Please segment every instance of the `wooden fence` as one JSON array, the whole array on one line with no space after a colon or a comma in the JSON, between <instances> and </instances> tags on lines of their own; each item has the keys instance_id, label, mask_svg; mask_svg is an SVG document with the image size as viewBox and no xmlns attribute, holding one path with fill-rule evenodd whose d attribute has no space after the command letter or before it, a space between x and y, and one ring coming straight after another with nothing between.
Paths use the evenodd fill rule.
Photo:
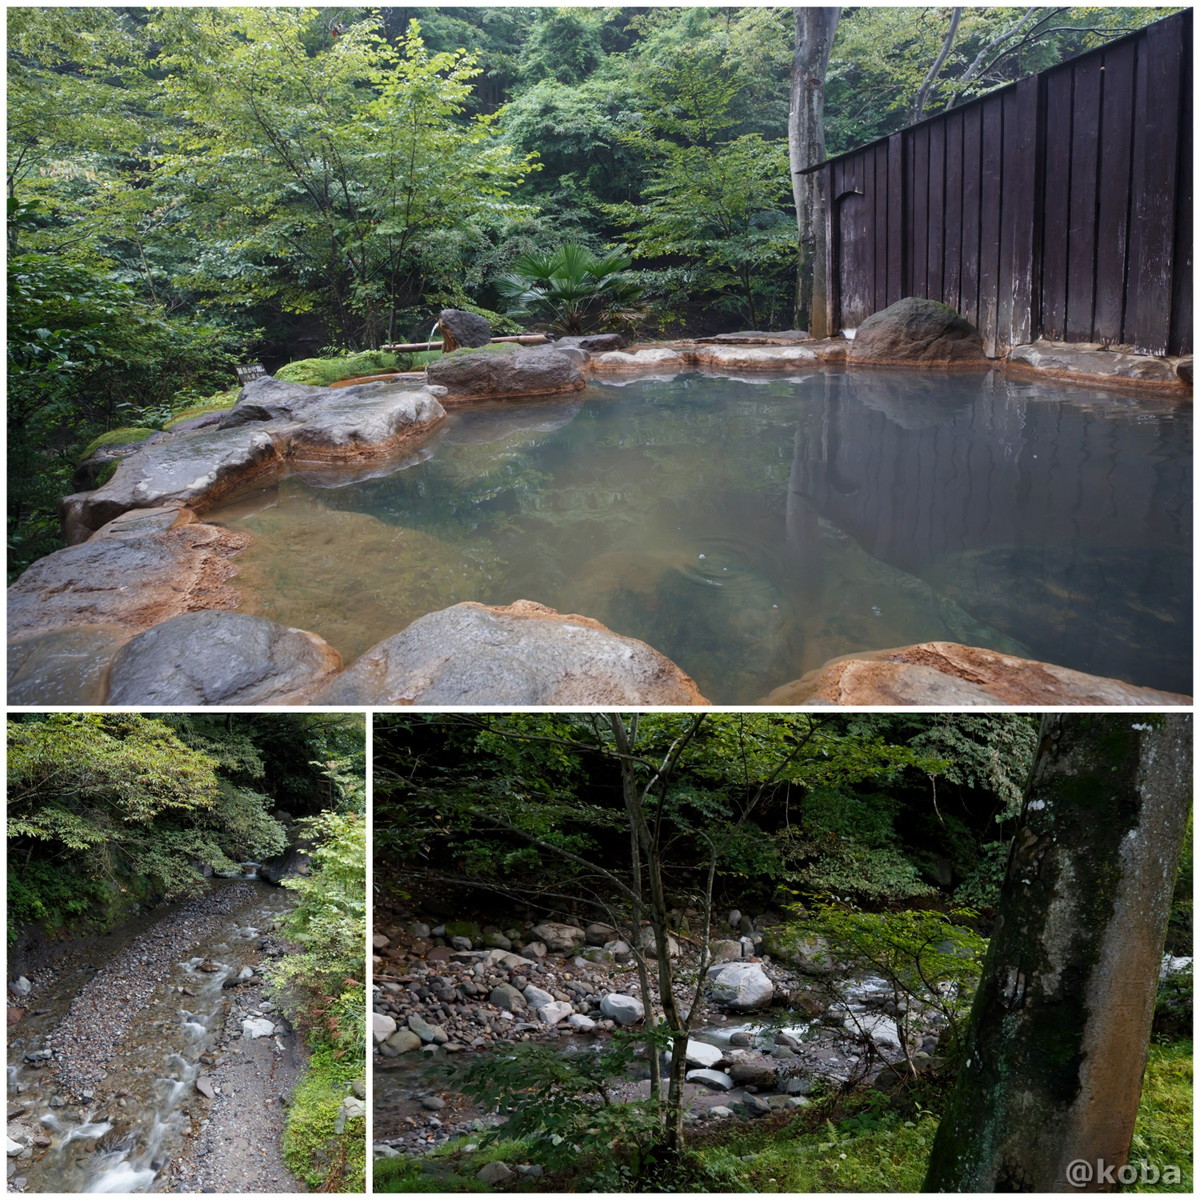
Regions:
<instances>
[{"instance_id":1,"label":"wooden fence","mask_svg":"<svg viewBox=\"0 0 1200 1200\"><path fill-rule=\"evenodd\" d=\"M1192 186L1192 12L1188 11L823 164L827 198L828 291L825 316L831 329L854 328L867 316L909 294L944 301L981 329L990 355L1041 336L1057 340L1127 344L1144 353L1187 354L1192 348L1191 190Z\"/></svg>"}]
</instances>

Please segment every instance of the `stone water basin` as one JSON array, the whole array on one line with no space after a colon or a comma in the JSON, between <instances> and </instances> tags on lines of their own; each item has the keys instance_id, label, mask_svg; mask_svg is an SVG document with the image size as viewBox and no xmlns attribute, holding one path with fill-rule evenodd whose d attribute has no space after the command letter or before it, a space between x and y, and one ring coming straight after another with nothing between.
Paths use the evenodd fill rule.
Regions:
<instances>
[{"instance_id":1,"label":"stone water basin","mask_svg":"<svg viewBox=\"0 0 1200 1200\"><path fill-rule=\"evenodd\" d=\"M698 373L593 386L572 396L460 407L402 467L363 478L297 475L210 512L205 519L252 536L236 561L241 611L318 633L349 661L422 615L467 600L502 606L523 598L596 619L618 634L645 641L681 667L714 703L751 703L836 656L929 641L960 642L1178 693L1191 686L1191 408L1169 400L1004 378L1001 374L834 370L736 379Z\"/></svg>"}]
</instances>

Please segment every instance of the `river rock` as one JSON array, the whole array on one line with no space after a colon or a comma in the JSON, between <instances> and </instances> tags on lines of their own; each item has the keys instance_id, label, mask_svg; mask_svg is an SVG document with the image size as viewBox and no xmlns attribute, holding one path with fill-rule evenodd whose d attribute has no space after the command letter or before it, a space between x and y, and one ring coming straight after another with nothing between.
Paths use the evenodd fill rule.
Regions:
<instances>
[{"instance_id":1,"label":"river rock","mask_svg":"<svg viewBox=\"0 0 1200 1200\"><path fill-rule=\"evenodd\" d=\"M571 356L552 347L522 348L510 343L501 343L478 348L459 349L429 363L425 370L428 384L447 389L441 396L443 404L479 399L497 399L555 394L583 389L587 385L582 372Z\"/></svg>"},{"instance_id":2,"label":"river rock","mask_svg":"<svg viewBox=\"0 0 1200 1200\"><path fill-rule=\"evenodd\" d=\"M747 1055L730 1065L726 1070L735 1084L742 1086L752 1086L762 1088L773 1088L777 1085L779 1077L778 1064L763 1056L757 1055L751 1056Z\"/></svg>"},{"instance_id":3,"label":"river rock","mask_svg":"<svg viewBox=\"0 0 1200 1200\"><path fill-rule=\"evenodd\" d=\"M621 993L608 993L603 996L600 1002L600 1009L604 1016L616 1021L619 1025L632 1025L644 1019L646 1011L641 1000Z\"/></svg>"},{"instance_id":4,"label":"river rock","mask_svg":"<svg viewBox=\"0 0 1200 1200\"><path fill-rule=\"evenodd\" d=\"M29 979L22 974L9 983L9 990L14 996L21 997L28 996L32 990L33 985Z\"/></svg>"},{"instance_id":5,"label":"river rock","mask_svg":"<svg viewBox=\"0 0 1200 1200\"><path fill-rule=\"evenodd\" d=\"M488 997L489 1003L499 1008L512 1012L525 1010L528 1006L527 1000L518 989L507 983L501 983L491 990Z\"/></svg>"},{"instance_id":6,"label":"river rock","mask_svg":"<svg viewBox=\"0 0 1200 1200\"><path fill-rule=\"evenodd\" d=\"M420 1049L423 1044L421 1037L410 1029L398 1029L389 1036L380 1048L386 1057L394 1057Z\"/></svg>"},{"instance_id":7,"label":"river rock","mask_svg":"<svg viewBox=\"0 0 1200 1200\"><path fill-rule=\"evenodd\" d=\"M631 371L640 372L650 371L676 373L686 370L689 364L683 355L674 350L663 348L654 348L629 351L618 350L595 354L590 365L592 370L601 373L614 373Z\"/></svg>"},{"instance_id":8,"label":"river rock","mask_svg":"<svg viewBox=\"0 0 1200 1200\"><path fill-rule=\"evenodd\" d=\"M377 1012L372 1012L372 1026L373 1036L376 1043L384 1041L396 1030L397 1026L395 1019L388 1014Z\"/></svg>"},{"instance_id":9,"label":"river rock","mask_svg":"<svg viewBox=\"0 0 1200 1200\"><path fill-rule=\"evenodd\" d=\"M761 703L769 707L842 705L897 707L909 705L1023 705L1061 707L1065 705L1124 707L1147 705L1191 705L1189 696L1141 687L995 651L947 642L929 642L899 648L837 657L801 678L772 691Z\"/></svg>"},{"instance_id":10,"label":"river rock","mask_svg":"<svg viewBox=\"0 0 1200 1200\"><path fill-rule=\"evenodd\" d=\"M563 1001L551 1001L550 1003L540 1006L536 1009L539 1020L546 1025L556 1025L570 1017L575 1010L570 1003Z\"/></svg>"},{"instance_id":11,"label":"river rock","mask_svg":"<svg viewBox=\"0 0 1200 1200\"><path fill-rule=\"evenodd\" d=\"M715 965L742 960L742 946L740 942L729 939L718 939L711 942L709 946L710 964Z\"/></svg>"},{"instance_id":12,"label":"river rock","mask_svg":"<svg viewBox=\"0 0 1200 1200\"><path fill-rule=\"evenodd\" d=\"M952 363L985 362L982 338L978 330L946 304L918 297L907 297L866 318L857 329L848 353L850 363L919 363L926 366Z\"/></svg>"},{"instance_id":13,"label":"river rock","mask_svg":"<svg viewBox=\"0 0 1200 1200\"><path fill-rule=\"evenodd\" d=\"M748 1114L754 1117L768 1116L772 1111L771 1104L757 1096L750 1093L743 1093L741 1102Z\"/></svg>"},{"instance_id":14,"label":"river rock","mask_svg":"<svg viewBox=\"0 0 1200 1200\"><path fill-rule=\"evenodd\" d=\"M108 700L109 704L157 705L294 703L304 690L321 684L341 667L340 655L318 636L265 619L238 613L211 611L176 616L133 638L117 654L110 669Z\"/></svg>"},{"instance_id":15,"label":"river rock","mask_svg":"<svg viewBox=\"0 0 1200 1200\"><path fill-rule=\"evenodd\" d=\"M709 996L713 1002L720 1007L736 1011L748 1011L769 1005L774 995L774 985L758 963L735 962L711 967L707 972Z\"/></svg>"},{"instance_id":16,"label":"river rock","mask_svg":"<svg viewBox=\"0 0 1200 1200\"><path fill-rule=\"evenodd\" d=\"M338 706L410 704L435 705L479 704L590 705L621 703L689 706L707 704L689 677L647 644L619 636L587 617L565 616L534 602L521 600L503 608L467 602L421 617L400 633L371 648L331 682L310 695L312 704Z\"/></svg>"},{"instance_id":17,"label":"river rock","mask_svg":"<svg viewBox=\"0 0 1200 1200\"><path fill-rule=\"evenodd\" d=\"M443 1044L449 1040L447 1033L441 1026L431 1024L418 1014L413 1013L408 1016L407 1023L410 1030L421 1038L422 1042L429 1044Z\"/></svg>"},{"instance_id":18,"label":"river rock","mask_svg":"<svg viewBox=\"0 0 1200 1200\"><path fill-rule=\"evenodd\" d=\"M523 997L530 1007L537 1010L553 1002L555 997L545 990L529 984L523 991Z\"/></svg>"},{"instance_id":19,"label":"river rock","mask_svg":"<svg viewBox=\"0 0 1200 1200\"><path fill-rule=\"evenodd\" d=\"M457 309L445 309L440 312L437 323L437 327L443 338L443 352L448 353L460 347L483 347L490 343L492 335L490 324L485 318L477 314Z\"/></svg>"},{"instance_id":20,"label":"river rock","mask_svg":"<svg viewBox=\"0 0 1200 1200\"><path fill-rule=\"evenodd\" d=\"M724 1091L730 1090L734 1085L732 1078L726 1073L714 1069L702 1068L688 1071L685 1076L686 1081L704 1085L715 1090Z\"/></svg>"},{"instance_id":21,"label":"river rock","mask_svg":"<svg viewBox=\"0 0 1200 1200\"><path fill-rule=\"evenodd\" d=\"M511 1169L504 1161L497 1160L487 1164L477 1172L477 1178L491 1186L508 1179L514 1174Z\"/></svg>"},{"instance_id":22,"label":"river rock","mask_svg":"<svg viewBox=\"0 0 1200 1200\"><path fill-rule=\"evenodd\" d=\"M725 1059L725 1053L718 1047L705 1042L689 1038L687 1042L686 1053L686 1060L688 1064L698 1068L709 1069L714 1068Z\"/></svg>"},{"instance_id":23,"label":"river rock","mask_svg":"<svg viewBox=\"0 0 1200 1200\"><path fill-rule=\"evenodd\" d=\"M242 1038L255 1039L272 1035L274 1031L274 1024L271 1020L264 1018L249 1018L242 1021Z\"/></svg>"},{"instance_id":24,"label":"river rock","mask_svg":"<svg viewBox=\"0 0 1200 1200\"><path fill-rule=\"evenodd\" d=\"M651 957L657 958L659 956L660 948L653 929L648 927L642 930L639 936L640 946L644 953ZM667 953L669 958L677 958L680 953L680 947L675 938L667 934Z\"/></svg>"},{"instance_id":25,"label":"river rock","mask_svg":"<svg viewBox=\"0 0 1200 1200\"><path fill-rule=\"evenodd\" d=\"M556 954L569 954L586 942L586 935L584 930L575 926L558 922L543 922L532 929L533 939L544 943L549 951Z\"/></svg>"},{"instance_id":26,"label":"river rock","mask_svg":"<svg viewBox=\"0 0 1200 1200\"><path fill-rule=\"evenodd\" d=\"M596 1027L597 1022L583 1013L574 1012L569 1015L567 1019L568 1025L577 1032L585 1033L593 1031Z\"/></svg>"},{"instance_id":27,"label":"river rock","mask_svg":"<svg viewBox=\"0 0 1200 1200\"><path fill-rule=\"evenodd\" d=\"M598 922L589 924L585 930L585 939L588 946L603 947L608 942L617 937L617 930L610 925Z\"/></svg>"},{"instance_id":28,"label":"river rock","mask_svg":"<svg viewBox=\"0 0 1200 1200\"><path fill-rule=\"evenodd\" d=\"M1060 378L1179 385L1174 362L1168 359L1145 355L1118 352L1094 346L1040 340L1015 347L1009 353L1008 361L1011 366L1036 370L1041 374Z\"/></svg>"},{"instance_id":29,"label":"river rock","mask_svg":"<svg viewBox=\"0 0 1200 1200\"><path fill-rule=\"evenodd\" d=\"M202 1095L211 1100L216 1098L216 1090L213 1081L209 1076L201 1075L196 1078L195 1083L196 1090Z\"/></svg>"}]
</instances>

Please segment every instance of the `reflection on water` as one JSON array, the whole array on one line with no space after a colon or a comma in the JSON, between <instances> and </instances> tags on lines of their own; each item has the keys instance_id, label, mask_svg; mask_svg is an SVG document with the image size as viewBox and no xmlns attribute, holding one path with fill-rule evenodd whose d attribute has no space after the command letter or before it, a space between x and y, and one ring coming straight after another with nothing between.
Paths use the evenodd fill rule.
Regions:
<instances>
[{"instance_id":1,"label":"reflection on water","mask_svg":"<svg viewBox=\"0 0 1200 1200\"><path fill-rule=\"evenodd\" d=\"M295 478L227 516L257 539L239 561L245 609L318 632L350 659L427 611L468 599L499 605L523 598L594 617L620 633L644 639L683 667L716 703L750 702L836 655L939 638L985 646L1169 690L1190 690L1190 409L1171 403L973 374L829 372L745 382L698 374L591 389L568 400L512 402L452 414L426 459L383 477L313 490Z\"/></svg>"}]
</instances>

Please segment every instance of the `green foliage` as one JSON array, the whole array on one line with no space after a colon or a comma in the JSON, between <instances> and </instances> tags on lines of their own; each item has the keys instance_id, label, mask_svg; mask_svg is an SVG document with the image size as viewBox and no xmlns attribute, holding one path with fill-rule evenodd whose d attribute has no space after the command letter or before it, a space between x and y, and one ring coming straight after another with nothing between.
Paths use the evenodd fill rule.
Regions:
<instances>
[{"instance_id":1,"label":"green foliage","mask_svg":"<svg viewBox=\"0 0 1200 1200\"><path fill-rule=\"evenodd\" d=\"M345 1023L351 1010L337 1001L347 989L360 988L365 977L366 899L365 819L361 813L326 811L300 822L301 833L314 840L309 874L290 876L283 883L299 897L284 921L284 933L303 949L282 959L272 971L272 984L311 1028L324 1023L329 1039L357 1048L363 1032L362 1018Z\"/></svg>"},{"instance_id":2,"label":"green foliage","mask_svg":"<svg viewBox=\"0 0 1200 1200\"><path fill-rule=\"evenodd\" d=\"M80 877L58 865L44 860L33 860L9 871L6 902L7 938L9 945L15 941L23 926L34 924L51 929L86 927L90 921L106 913L113 898L110 888L100 879Z\"/></svg>"},{"instance_id":3,"label":"green foliage","mask_svg":"<svg viewBox=\"0 0 1200 1200\"><path fill-rule=\"evenodd\" d=\"M166 722L136 714L54 713L10 719L8 730L8 833L10 889L20 912L54 925L76 913L63 896L66 889L83 896L112 895L115 904L130 894L172 898L196 893L202 885L199 863L228 871L248 855L268 856L284 848L283 828L269 813L269 798L217 775L218 759L184 743ZM101 923L111 917L108 906L92 913Z\"/></svg>"},{"instance_id":4,"label":"green foliage","mask_svg":"<svg viewBox=\"0 0 1200 1200\"><path fill-rule=\"evenodd\" d=\"M1009 841L987 843L980 847L978 860L954 893L955 903L978 910L993 909L997 906L1006 871L1010 848Z\"/></svg>"},{"instance_id":5,"label":"green foliage","mask_svg":"<svg viewBox=\"0 0 1200 1200\"><path fill-rule=\"evenodd\" d=\"M1189 1035L1193 1027L1193 983L1194 973L1190 965L1186 970L1174 971L1161 980L1156 997L1153 1025L1153 1033L1156 1040L1162 1042L1176 1041Z\"/></svg>"},{"instance_id":6,"label":"green foliage","mask_svg":"<svg viewBox=\"0 0 1200 1200\"><path fill-rule=\"evenodd\" d=\"M628 321L633 316L631 310L643 294L641 286L626 273L632 261L622 250L598 256L579 243L568 242L549 254L524 254L512 263L513 273L499 278L496 285L502 296L513 305L511 313L530 317L558 333L580 334L615 321Z\"/></svg>"},{"instance_id":7,"label":"green foliage","mask_svg":"<svg viewBox=\"0 0 1200 1200\"><path fill-rule=\"evenodd\" d=\"M918 1007L938 1013L945 1021L948 1033L940 1052L951 1053L958 1042L963 1019L968 1015L987 944L967 923L977 914L962 908L945 913L929 910L870 913L839 904L822 904L793 927L799 936L825 938L833 959L881 977L891 985L899 1013L895 1019L904 1044L916 1030L915 1013Z\"/></svg>"},{"instance_id":8,"label":"green foliage","mask_svg":"<svg viewBox=\"0 0 1200 1200\"><path fill-rule=\"evenodd\" d=\"M283 1139L284 1160L290 1169L311 1191L361 1193L365 1188L366 1119L357 1117L339 1122L343 1100L352 1093L352 1085L365 1079L363 1057L339 1057L338 1051L330 1045L318 1045L311 1054L291 1099ZM365 995L360 990L356 1000L365 1005Z\"/></svg>"},{"instance_id":9,"label":"green foliage","mask_svg":"<svg viewBox=\"0 0 1200 1200\"><path fill-rule=\"evenodd\" d=\"M1190 1039L1165 1046L1150 1045L1142 1092L1130 1150L1130 1161L1158 1169L1160 1180L1167 1167L1177 1167L1181 1176L1179 1183L1170 1185L1162 1183L1133 1185L1132 1191L1193 1193L1193 1048Z\"/></svg>"},{"instance_id":10,"label":"green foliage","mask_svg":"<svg viewBox=\"0 0 1200 1200\"><path fill-rule=\"evenodd\" d=\"M663 1134L661 1102L652 1100L618 1101L613 1086L625 1073L641 1048L636 1037L619 1032L596 1053L563 1054L557 1047L526 1043L514 1044L501 1053L473 1058L456 1081L460 1089L487 1110L497 1108L508 1115L504 1123L485 1132L482 1141L516 1138L523 1141L535 1159L553 1171L570 1166L581 1169L590 1190L629 1190L648 1167Z\"/></svg>"}]
</instances>

